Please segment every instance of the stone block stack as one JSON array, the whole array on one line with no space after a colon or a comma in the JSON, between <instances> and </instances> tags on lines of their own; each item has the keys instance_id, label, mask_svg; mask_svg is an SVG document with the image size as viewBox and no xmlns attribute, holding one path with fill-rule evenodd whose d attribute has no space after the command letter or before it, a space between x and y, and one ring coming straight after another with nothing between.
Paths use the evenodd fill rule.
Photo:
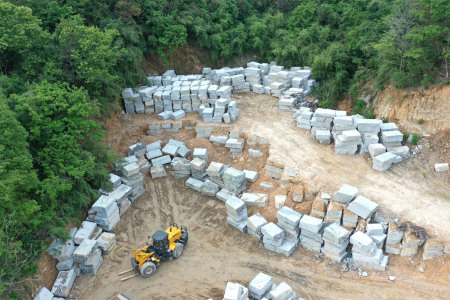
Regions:
<instances>
[{"instance_id":1,"label":"stone block stack","mask_svg":"<svg viewBox=\"0 0 450 300\"><path fill-rule=\"evenodd\" d=\"M356 129L356 124L355 126L354 120L352 116L336 116L333 121L333 127L332 129L333 139L337 141L337 137L342 134L343 131L352 130Z\"/></svg>"},{"instance_id":2,"label":"stone block stack","mask_svg":"<svg viewBox=\"0 0 450 300\"><path fill-rule=\"evenodd\" d=\"M402 147L403 135L400 131L397 130L393 130L395 131L385 131L381 132L380 142L387 148Z\"/></svg>"},{"instance_id":3,"label":"stone block stack","mask_svg":"<svg viewBox=\"0 0 450 300\"><path fill-rule=\"evenodd\" d=\"M350 241L352 245L352 256L354 261L364 267L365 267L381 271L385 271L388 261L388 256L383 255L383 250L378 248L371 238L371 237L358 230L356 233L351 236Z\"/></svg>"},{"instance_id":4,"label":"stone block stack","mask_svg":"<svg viewBox=\"0 0 450 300\"><path fill-rule=\"evenodd\" d=\"M260 300L263 299L269 299L269 294L271 290L273 285L273 281L272 277L268 275L261 272L250 282L249 286L249 290L250 296L254 299Z\"/></svg>"},{"instance_id":5,"label":"stone block stack","mask_svg":"<svg viewBox=\"0 0 450 300\"><path fill-rule=\"evenodd\" d=\"M314 217L308 215L304 215L300 221L299 226L301 230L300 241L303 248L313 251L320 252L322 246L323 236L322 238L323 230L323 223L322 219Z\"/></svg>"},{"instance_id":6,"label":"stone block stack","mask_svg":"<svg viewBox=\"0 0 450 300\"><path fill-rule=\"evenodd\" d=\"M239 195L246 191L246 181L245 174L243 171L236 169L232 167L228 167L223 174L223 180L225 189L229 190L229 191L234 193L235 195Z\"/></svg>"},{"instance_id":7,"label":"stone block stack","mask_svg":"<svg viewBox=\"0 0 450 300\"><path fill-rule=\"evenodd\" d=\"M376 223L371 223L366 225L366 233L375 243L378 249L383 249L384 247L384 243L386 239L387 235L384 232L384 228L382 224Z\"/></svg>"},{"instance_id":8,"label":"stone block stack","mask_svg":"<svg viewBox=\"0 0 450 300\"><path fill-rule=\"evenodd\" d=\"M244 202L240 199L234 196L230 196L225 203L228 215L227 219L227 223L231 225L236 228L244 234L247 230L247 221L248 217L247 208Z\"/></svg>"},{"instance_id":9,"label":"stone block stack","mask_svg":"<svg viewBox=\"0 0 450 300\"><path fill-rule=\"evenodd\" d=\"M293 210L293 209L283 206L276 214L278 221L277 225L285 231L285 239L295 243L296 248L298 246L300 234L300 229L299 224L302 217L302 214Z\"/></svg>"},{"instance_id":10,"label":"stone block stack","mask_svg":"<svg viewBox=\"0 0 450 300\"><path fill-rule=\"evenodd\" d=\"M262 215L258 213L255 214L248 218L247 223L247 233L253 236L254 236L260 240L262 240L263 236L261 229L264 226L268 223Z\"/></svg>"},{"instance_id":11,"label":"stone block stack","mask_svg":"<svg viewBox=\"0 0 450 300\"><path fill-rule=\"evenodd\" d=\"M348 255L346 250L349 243L350 234L351 233L344 228L338 225L333 223L325 228L323 236L324 243L323 252L326 256L336 261L340 262Z\"/></svg>"},{"instance_id":12,"label":"stone block stack","mask_svg":"<svg viewBox=\"0 0 450 300\"><path fill-rule=\"evenodd\" d=\"M239 74L231 76L231 84L233 88L233 92L235 93L239 93L250 92L250 86L254 86L250 82L246 82L244 75L245 74ZM250 77L248 78L252 78L254 77Z\"/></svg>"},{"instance_id":13,"label":"stone block stack","mask_svg":"<svg viewBox=\"0 0 450 300\"><path fill-rule=\"evenodd\" d=\"M331 142L331 132L328 130L316 130L315 133L315 138L322 144L330 144Z\"/></svg>"},{"instance_id":14,"label":"stone block stack","mask_svg":"<svg viewBox=\"0 0 450 300\"><path fill-rule=\"evenodd\" d=\"M278 105L279 109L283 111L289 111L293 110L294 106L297 102L296 98L292 97L283 97L279 99Z\"/></svg>"},{"instance_id":15,"label":"stone block stack","mask_svg":"<svg viewBox=\"0 0 450 300\"><path fill-rule=\"evenodd\" d=\"M244 146L244 140L239 138L229 138L226 143L225 146L225 147L229 148L231 153L242 153Z\"/></svg>"},{"instance_id":16,"label":"stone block stack","mask_svg":"<svg viewBox=\"0 0 450 300\"><path fill-rule=\"evenodd\" d=\"M219 187L224 188L225 186L223 180L223 174L227 168L224 164L216 162L211 162L210 166L205 171L211 181L219 186Z\"/></svg>"},{"instance_id":17,"label":"stone block stack","mask_svg":"<svg viewBox=\"0 0 450 300\"><path fill-rule=\"evenodd\" d=\"M98 242L98 247L102 252L102 254L109 254L117 243L116 236L115 234L107 232L103 232L99 237L97 240Z\"/></svg>"},{"instance_id":18,"label":"stone block stack","mask_svg":"<svg viewBox=\"0 0 450 300\"><path fill-rule=\"evenodd\" d=\"M247 83L251 86L253 86L256 84L261 84L262 76L262 71L259 67L259 65L256 67L247 67L244 71L245 79Z\"/></svg>"},{"instance_id":19,"label":"stone block stack","mask_svg":"<svg viewBox=\"0 0 450 300\"><path fill-rule=\"evenodd\" d=\"M401 159L401 157L400 157L395 154L391 152L385 152L374 157L372 163L373 163L372 167L373 169L378 171L383 172L387 171L394 163L398 162L399 158Z\"/></svg>"},{"instance_id":20,"label":"stone block stack","mask_svg":"<svg viewBox=\"0 0 450 300\"><path fill-rule=\"evenodd\" d=\"M188 177L191 175L191 169L190 162L188 159L180 157L175 157L172 161L171 165L174 171L174 175L177 177L181 178Z\"/></svg>"},{"instance_id":21,"label":"stone block stack","mask_svg":"<svg viewBox=\"0 0 450 300\"><path fill-rule=\"evenodd\" d=\"M195 148L193 154L193 158L198 158L206 162L208 161L208 150L205 148Z\"/></svg>"},{"instance_id":22,"label":"stone block stack","mask_svg":"<svg viewBox=\"0 0 450 300\"><path fill-rule=\"evenodd\" d=\"M263 239L264 247L268 250L280 253L281 247L283 243L285 236L285 232L279 227L275 224L271 222L261 227L261 231L263 235ZM295 250L295 244L294 246L293 244L294 248Z\"/></svg>"},{"instance_id":23,"label":"stone block stack","mask_svg":"<svg viewBox=\"0 0 450 300\"><path fill-rule=\"evenodd\" d=\"M204 108L201 114L201 115L203 118L203 122L206 123L213 123L214 112L214 108Z\"/></svg>"},{"instance_id":24,"label":"stone block stack","mask_svg":"<svg viewBox=\"0 0 450 300\"><path fill-rule=\"evenodd\" d=\"M272 96L280 98L282 95L282 94L286 89L286 87L284 83L278 82L272 82L270 85L270 92ZM270 77L270 74L269 75Z\"/></svg>"},{"instance_id":25,"label":"stone block stack","mask_svg":"<svg viewBox=\"0 0 450 300\"><path fill-rule=\"evenodd\" d=\"M82 272L91 275L95 275L103 261L103 259L101 255L101 251L98 247L98 240L85 239L74 252L74 261L79 264Z\"/></svg>"},{"instance_id":26,"label":"stone block stack","mask_svg":"<svg viewBox=\"0 0 450 300\"><path fill-rule=\"evenodd\" d=\"M331 131L331 125L333 121L333 119L336 115L336 111L334 110L328 109L318 108L315 112L310 122L311 126L312 126L311 131L313 137L316 138L316 131L319 130Z\"/></svg>"},{"instance_id":27,"label":"stone block stack","mask_svg":"<svg viewBox=\"0 0 450 300\"><path fill-rule=\"evenodd\" d=\"M401 252L401 243L403 236L403 231L398 228L398 224L394 222L390 222L388 226L387 238L386 239L385 252L389 254L394 254L399 255Z\"/></svg>"},{"instance_id":28,"label":"stone block stack","mask_svg":"<svg viewBox=\"0 0 450 300\"><path fill-rule=\"evenodd\" d=\"M402 247L400 255L403 256L413 256L417 255L418 248L424 243L424 239L417 237L409 228L409 230L405 232L403 238L402 243Z\"/></svg>"},{"instance_id":29,"label":"stone block stack","mask_svg":"<svg viewBox=\"0 0 450 300\"><path fill-rule=\"evenodd\" d=\"M328 224L333 224L341 225L343 212L344 206L343 204L335 201L331 201L328 206L327 213L325 219L325 223Z\"/></svg>"},{"instance_id":30,"label":"stone block stack","mask_svg":"<svg viewBox=\"0 0 450 300\"><path fill-rule=\"evenodd\" d=\"M297 113L297 120L296 118L297 123L297 127L309 130L311 130L311 125L310 121L314 114L315 113L311 112L311 108L302 107Z\"/></svg>"},{"instance_id":31,"label":"stone block stack","mask_svg":"<svg viewBox=\"0 0 450 300\"><path fill-rule=\"evenodd\" d=\"M207 166L206 162L204 160L197 157L190 162L191 172L193 178L201 181L205 181L207 178L206 170Z\"/></svg>"},{"instance_id":32,"label":"stone block stack","mask_svg":"<svg viewBox=\"0 0 450 300\"><path fill-rule=\"evenodd\" d=\"M83 221L83 222L79 229L74 233L73 238L75 245L77 245L81 244L84 239L90 239L97 227L97 224L93 222L87 221Z\"/></svg>"},{"instance_id":33,"label":"stone block stack","mask_svg":"<svg viewBox=\"0 0 450 300\"><path fill-rule=\"evenodd\" d=\"M361 149L361 153L367 152L368 150L368 145L378 143L378 134L379 134L382 122L381 120L371 119L369 119L355 118L357 129L360 133L363 140L363 143Z\"/></svg>"},{"instance_id":34,"label":"stone block stack","mask_svg":"<svg viewBox=\"0 0 450 300\"><path fill-rule=\"evenodd\" d=\"M234 193L231 192L224 188L223 188L216 194L216 198L221 201L225 202L232 196L234 196Z\"/></svg>"},{"instance_id":35,"label":"stone block stack","mask_svg":"<svg viewBox=\"0 0 450 300\"><path fill-rule=\"evenodd\" d=\"M139 171L139 166L134 163L125 166L126 171L123 170L121 180L123 184L131 188L131 193L129 196L129 200L132 203L140 196L146 192L143 185L143 175ZM128 206L124 198L123 201L117 201L121 209L123 204L123 206ZM121 213L125 212L127 210L124 208ZM116 194L120 194L119 190Z\"/></svg>"},{"instance_id":36,"label":"stone block stack","mask_svg":"<svg viewBox=\"0 0 450 300\"><path fill-rule=\"evenodd\" d=\"M439 257L442 257L444 254L444 246L441 242L434 238L428 238L425 243L423 249L423 260L427 260Z\"/></svg>"},{"instance_id":37,"label":"stone block stack","mask_svg":"<svg viewBox=\"0 0 450 300\"><path fill-rule=\"evenodd\" d=\"M345 207L343 213L342 225L345 227L352 228L356 228L358 223L358 216L352 212L347 209L349 208Z\"/></svg>"},{"instance_id":38,"label":"stone block stack","mask_svg":"<svg viewBox=\"0 0 450 300\"><path fill-rule=\"evenodd\" d=\"M342 131L342 133L341 134L337 136L337 138L335 142L335 152L336 154L345 155L354 155L357 151L359 146L360 148L362 144L361 133L358 131L354 129L352 130L348 130Z\"/></svg>"},{"instance_id":39,"label":"stone block stack","mask_svg":"<svg viewBox=\"0 0 450 300\"><path fill-rule=\"evenodd\" d=\"M227 113L225 113L223 117L225 123L230 123L235 121L239 115L239 109L237 109L237 103L236 101L232 101L228 104Z\"/></svg>"}]
</instances>

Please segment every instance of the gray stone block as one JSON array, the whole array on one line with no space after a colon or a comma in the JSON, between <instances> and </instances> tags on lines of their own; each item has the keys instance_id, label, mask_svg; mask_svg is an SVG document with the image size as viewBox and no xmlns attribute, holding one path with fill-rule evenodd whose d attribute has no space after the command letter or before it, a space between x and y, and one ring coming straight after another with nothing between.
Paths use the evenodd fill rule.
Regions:
<instances>
[{"instance_id":1,"label":"gray stone block","mask_svg":"<svg viewBox=\"0 0 450 300\"><path fill-rule=\"evenodd\" d=\"M227 201L229 197L234 196L234 193L231 192L226 189L222 188L216 195L217 199L221 200L221 201L225 202Z\"/></svg>"},{"instance_id":2,"label":"gray stone block","mask_svg":"<svg viewBox=\"0 0 450 300\"><path fill-rule=\"evenodd\" d=\"M257 233L261 233L261 228L267 224L268 223L262 215L258 213L256 213L248 218L247 223L248 228L252 230Z\"/></svg>"},{"instance_id":3,"label":"gray stone block","mask_svg":"<svg viewBox=\"0 0 450 300\"><path fill-rule=\"evenodd\" d=\"M266 194L247 193L243 193L241 197L241 200L244 201L247 206L267 206L268 204L268 195Z\"/></svg>"},{"instance_id":4,"label":"gray stone block","mask_svg":"<svg viewBox=\"0 0 450 300\"><path fill-rule=\"evenodd\" d=\"M358 192L358 188L345 184L338 191L334 193L334 201L345 204L349 203L350 201L354 199Z\"/></svg>"},{"instance_id":5,"label":"gray stone block","mask_svg":"<svg viewBox=\"0 0 450 300\"><path fill-rule=\"evenodd\" d=\"M371 144L368 146L368 150L372 158L376 157L377 156L386 152L386 147L383 145L378 143L376 144Z\"/></svg>"},{"instance_id":6,"label":"gray stone block","mask_svg":"<svg viewBox=\"0 0 450 300\"><path fill-rule=\"evenodd\" d=\"M64 261L60 261L56 266L57 270L60 271L66 271L71 269L74 263L74 260L72 256L70 259Z\"/></svg>"},{"instance_id":7,"label":"gray stone block","mask_svg":"<svg viewBox=\"0 0 450 300\"><path fill-rule=\"evenodd\" d=\"M162 149L162 153L174 157L177 155L177 152L179 148L178 146L170 145L172 144L168 144Z\"/></svg>"},{"instance_id":8,"label":"gray stone block","mask_svg":"<svg viewBox=\"0 0 450 300\"><path fill-rule=\"evenodd\" d=\"M292 209L285 206L278 210L278 211L276 215L278 219L280 222L284 222L294 226L296 228L298 228L300 220L301 220L302 216L302 214L293 210L294 209Z\"/></svg>"},{"instance_id":9,"label":"gray stone block","mask_svg":"<svg viewBox=\"0 0 450 300\"><path fill-rule=\"evenodd\" d=\"M167 176L167 174L164 165L155 165L151 167L150 172L152 178L158 178Z\"/></svg>"},{"instance_id":10,"label":"gray stone block","mask_svg":"<svg viewBox=\"0 0 450 300\"><path fill-rule=\"evenodd\" d=\"M348 205L348 210L359 216L364 219L366 219L370 216L378 209L379 205L365 197L362 196L358 196L355 200Z\"/></svg>"},{"instance_id":11,"label":"gray stone block","mask_svg":"<svg viewBox=\"0 0 450 300\"><path fill-rule=\"evenodd\" d=\"M64 297L64 298L68 296L73 284L76 277L75 271L73 270L69 270L71 271L60 271L52 288L52 292L54 296Z\"/></svg>"},{"instance_id":12,"label":"gray stone block","mask_svg":"<svg viewBox=\"0 0 450 300\"><path fill-rule=\"evenodd\" d=\"M85 221L83 221L83 222L79 229L75 235L74 238L74 242L76 245L80 245L85 239L89 239L95 230L97 226L97 224L93 222ZM96 204L98 202L97 200Z\"/></svg>"},{"instance_id":13,"label":"gray stone block","mask_svg":"<svg viewBox=\"0 0 450 300\"><path fill-rule=\"evenodd\" d=\"M303 230L309 231L314 233L318 233L321 229L323 225L323 220L318 218L307 215L304 215L301 219L299 223L299 227Z\"/></svg>"},{"instance_id":14,"label":"gray stone block","mask_svg":"<svg viewBox=\"0 0 450 300\"><path fill-rule=\"evenodd\" d=\"M157 158L151 160L152 165L155 166L159 165L170 164L172 160L171 159L170 155L167 155Z\"/></svg>"},{"instance_id":15,"label":"gray stone block","mask_svg":"<svg viewBox=\"0 0 450 300\"><path fill-rule=\"evenodd\" d=\"M34 300L52 300L54 299L54 295L45 287L42 287L34 298Z\"/></svg>"},{"instance_id":16,"label":"gray stone block","mask_svg":"<svg viewBox=\"0 0 450 300\"><path fill-rule=\"evenodd\" d=\"M171 116L171 118L175 120L179 120L185 116L186 115L184 111L182 110L178 110L174 112L173 112Z\"/></svg>"},{"instance_id":17,"label":"gray stone block","mask_svg":"<svg viewBox=\"0 0 450 300\"><path fill-rule=\"evenodd\" d=\"M161 150L162 149L155 149L148 151L146 154L147 159L150 160L163 156L163 154Z\"/></svg>"},{"instance_id":18,"label":"gray stone block","mask_svg":"<svg viewBox=\"0 0 450 300\"><path fill-rule=\"evenodd\" d=\"M256 182L256 181L258 178L258 173L255 171L248 170L244 170L245 178L246 178L248 182L252 182L252 183Z\"/></svg>"},{"instance_id":19,"label":"gray stone block","mask_svg":"<svg viewBox=\"0 0 450 300\"><path fill-rule=\"evenodd\" d=\"M74 262L81 263L79 264L84 264L87 260L90 255L98 248L98 242L97 240L85 239L77 248L74 252L73 255Z\"/></svg>"}]
</instances>

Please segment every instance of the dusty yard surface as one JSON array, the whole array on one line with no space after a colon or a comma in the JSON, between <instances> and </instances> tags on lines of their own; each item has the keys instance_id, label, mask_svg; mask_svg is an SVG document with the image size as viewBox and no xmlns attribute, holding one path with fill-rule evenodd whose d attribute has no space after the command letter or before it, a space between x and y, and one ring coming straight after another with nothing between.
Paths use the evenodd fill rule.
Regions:
<instances>
[{"instance_id":1,"label":"dusty yard surface","mask_svg":"<svg viewBox=\"0 0 450 300\"><path fill-rule=\"evenodd\" d=\"M118 244L112 253L107 255L96 277L82 276L75 281L72 295L79 299L110 299L121 291L135 299L222 299L227 280L247 285L258 272L262 271L274 277L276 284L284 280L295 289L297 296L307 299L359 299L366 298L397 299L446 299L449 292L450 257L423 262L419 256L412 259L389 255L388 272L378 272L366 269L370 277L359 278L355 272L342 273L339 265L329 265L329 259L316 258L315 254L299 247L290 258L264 250L260 242L250 236L241 233L226 224L226 210L224 204L214 198L203 196L184 186L184 180L176 178L172 175L155 180L150 178L144 170L146 191L121 218L121 222L114 231L117 236ZM335 156L333 146L319 144L310 138L309 132L296 128L291 112L280 112L276 106L274 98L267 96L244 95L236 98L242 115L230 128L270 139L270 159L283 164L297 173L296 181L300 181L315 189L331 193L346 183L359 187L361 194L381 204L385 216L396 216L426 228L430 234L448 240L450 236L450 188L448 183L436 179L430 169L420 166L420 159L411 159L392 167L385 175L372 170L368 156ZM188 143L189 148L203 146L209 149L211 159L243 169L261 170L258 182L247 187L253 191L264 191L272 195L278 193L288 193L293 187L279 188L277 182L264 176L262 169L268 156L255 160L247 157L248 145L243 155L231 156L226 148L214 146L206 140L195 140L193 131L185 130L179 133L155 137L146 136L145 129L157 116L123 115L109 123L107 142L112 148L124 156L128 146L136 142L148 143L160 139L177 138ZM171 221L187 226L189 231L189 242L181 258L163 263L152 278L137 277L121 282L117 273L130 268L130 259L133 248L142 247L155 230L166 228ZM250 208L249 215L259 211L270 221L275 220L275 211L272 196L268 207ZM263 190L258 183L264 182L274 182L274 190ZM184 119L201 121L196 114L190 114ZM296 209L308 211L307 202ZM396 281L389 281L388 275L397 276ZM419 265L426 270L423 274L417 270ZM269 149L260 148L267 154ZM294 206L289 200L287 206Z\"/></svg>"}]
</instances>

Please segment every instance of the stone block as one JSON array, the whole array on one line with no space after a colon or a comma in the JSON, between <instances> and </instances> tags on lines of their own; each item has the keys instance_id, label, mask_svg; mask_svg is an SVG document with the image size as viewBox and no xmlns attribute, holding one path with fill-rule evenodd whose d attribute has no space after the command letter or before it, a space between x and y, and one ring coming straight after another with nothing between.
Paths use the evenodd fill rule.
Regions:
<instances>
[{"instance_id":1,"label":"stone block","mask_svg":"<svg viewBox=\"0 0 450 300\"><path fill-rule=\"evenodd\" d=\"M241 197L241 200L244 201L247 206L267 206L268 204L268 195L266 194L247 193L243 193Z\"/></svg>"},{"instance_id":2,"label":"stone block","mask_svg":"<svg viewBox=\"0 0 450 300\"><path fill-rule=\"evenodd\" d=\"M299 223L299 225L302 230L306 230L314 233L318 233L321 229L323 225L323 220L318 218L313 217L308 215L304 215L301 219Z\"/></svg>"},{"instance_id":3,"label":"stone block","mask_svg":"<svg viewBox=\"0 0 450 300\"><path fill-rule=\"evenodd\" d=\"M54 299L54 295L45 287L42 287L34 298L34 300L52 300Z\"/></svg>"},{"instance_id":4,"label":"stone block","mask_svg":"<svg viewBox=\"0 0 450 300\"><path fill-rule=\"evenodd\" d=\"M338 191L334 193L334 201L345 204L349 203L350 201L354 199L358 192L358 188L345 184Z\"/></svg>"},{"instance_id":5,"label":"stone block","mask_svg":"<svg viewBox=\"0 0 450 300\"><path fill-rule=\"evenodd\" d=\"M254 298L259 300L263 298L265 294L267 294L271 290L273 283L272 277L268 275L261 272L250 282L249 287L250 296Z\"/></svg>"},{"instance_id":6,"label":"stone block","mask_svg":"<svg viewBox=\"0 0 450 300\"><path fill-rule=\"evenodd\" d=\"M364 219L366 219L370 216L378 209L379 205L365 197L361 196L358 196L355 200L348 205L348 210L354 213Z\"/></svg>"},{"instance_id":7,"label":"stone block","mask_svg":"<svg viewBox=\"0 0 450 300\"><path fill-rule=\"evenodd\" d=\"M150 172L152 178L159 178L167 176L167 174L164 165L155 165L151 167Z\"/></svg>"},{"instance_id":8,"label":"stone block","mask_svg":"<svg viewBox=\"0 0 450 300\"><path fill-rule=\"evenodd\" d=\"M276 195L275 198L275 208L279 209L283 207L285 204L287 196L283 195Z\"/></svg>"},{"instance_id":9,"label":"stone block","mask_svg":"<svg viewBox=\"0 0 450 300\"><path fill-rule=\"evenodd\" d=\"M74 238L74 242L76 245L80 245L85 239L89 239L97 227L97 224L93 222L85 221L83 221L83 222L79 229L75 235Z\"/></svg>"},{"instance_id":10,"label":"stone block","mask_svg":"<svg viewBox=\"0 0 450 300\"><path fill-rule=\"evenodd\" d=\"M380 144L376 143L378 144L372 144L368 146L368 150L372 158L376 157L377 156L386 152L386 147L384 145Z\"/></svg>"},{"instance_id":11,"label":"stone block","mask_svg":"<svg viewBox=\"0 0 450 300\"><path fill-rule=\"evenodd\" d=\"M244 170L245 178L246 178L248 182L252 182L252 183L256 182L256 181L258 178L258 173L255 171L248 170Z\"/></svg>"},{"instance_id":12,"label":"stone block","mask_svg":"<svg viewBox=\"0 0 450 300\"><path fill-rule=\"evenodd\" d=\"M76 277L75 271L74 270L71 270L67 271L60 271L55 281L51 291L53 295L60 297L64 297L64 298L68 296L73 284Z\"/></svg>"},{"instance_id":13,"label":"stone block","mask_svg":"<svg viewBox=\"0 0 450 300\"><path fill-rule=\"evenodd\" d=\"M167 155L157 158L151 160L152 165L154 166L159 165L170 164L172 160L171 159L170 155Z\"/></svg>"},{"instance_id":14,"label":"stone block","mask_svg":"<svg viewBox=\"0 0 450 300\"><path fill-rule=\"evenodd\" d=\"M172 144L168 144L162 149L162 153L174 157L177 155L177 152L179 148L179 146L171 145Z\"/></svg>"},{"instance_id":15,"label":"stone block","mask_svg":"<svg viewBox=\"0 0 450 300\"><path fill-rule=\"evenodd\" d=\"M449 164L447 163L438 163L434 165L435 171L438 172L442 172L449 171Z\"/></svg>"}]
</instances>

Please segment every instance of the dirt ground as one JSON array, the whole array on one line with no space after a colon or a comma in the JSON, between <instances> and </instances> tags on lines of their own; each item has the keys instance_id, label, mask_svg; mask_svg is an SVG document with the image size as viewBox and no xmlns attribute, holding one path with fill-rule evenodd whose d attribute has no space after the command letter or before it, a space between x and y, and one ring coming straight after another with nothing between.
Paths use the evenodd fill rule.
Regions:
<instances>
[{"instance_id":1,"label":"dirt ground","mask_svg":"<svg viewBox=\"0 0 450 300\"><path fill-rule=\"evenodd\" d=\"M121 218L121 222L114 231L117 236L118 244L112 253L107 255L96 277L82 276L76 280L71 293L75 299L110 299L119 292L124 292L135 300L146 299L222 299L227 280L247 285L259 271L271 274L277 284L284 280L295 289L297 296L307 299L357 299L373 297L384 299L445 299L450 290L450 257L423 262L419 256L412 259L389 255L388 272L378 272L367 269L369 277L360 279L355 272L341 273L339 265L329 265L329 260L318 258L314 254L299 247L290 258L264 250L260 242L250 236L242 234L226 224L226 210L223 203L213 198L204 196L184 186L184 181L171 175L156 180L149 177L148 171L144 171L146 191ZM319 144L311 139L308 132L295 127L295 121L290 112L280 112L273 97L261 95L243 95L236 98L241 114L236 123L231 125L232 129L268 138L271 143L270 150L261 147L262 152L270 153L270 159L283 164L297 173L296 181L307 183L310 189L317 189L331 194L343 184L348 183L358 187L361 194L379 203L385 216L397 216L426 228L430 234L448 240L450 236L450 188L448 183L436 179L430 169L420 165L420 159L414 158L394 166L384 174L372 170L368 156L335 156L333 146ZM148 143L160 139L177 138L186 142L190 148L202 146L208 148L210 159L237 167L259 171L265 164L267 156L254 160L247 157L248 145L243 155L231 155L226 148L213 146L208 140L195 140L192 131L186 130L176 134L166 134L162 137L147 136L144 129L157 117L144 115L120 115L108 123L107 144L123 156L128 146L136 142ZM146 279L138 277L122 282L116 273L130 268L130 259L133 248L142 247L155 230L165 228L172 220L189 228L189 242L181 259L162 263L154 277ZM256 183L247 187L253 191L264 191L269 194L288 193L293 187L279 188L279 181L266 178L260 170L260 177ZM250 207L249 215L260 211L270 222L276 218L272 196L267 207ZM259 182L272 182L275 186L273 190L264 189L259 186ZM201 121L195 114L190 114L184 119ZM295 207L300 211L310 205L307 201L302 207ZM389 281L388 275L397 276L396 281ZM426 270L423 274L417 270L419 265ZM293 206L293 202L288 201L287 206Z\"/></svg>"}]
</instances>

